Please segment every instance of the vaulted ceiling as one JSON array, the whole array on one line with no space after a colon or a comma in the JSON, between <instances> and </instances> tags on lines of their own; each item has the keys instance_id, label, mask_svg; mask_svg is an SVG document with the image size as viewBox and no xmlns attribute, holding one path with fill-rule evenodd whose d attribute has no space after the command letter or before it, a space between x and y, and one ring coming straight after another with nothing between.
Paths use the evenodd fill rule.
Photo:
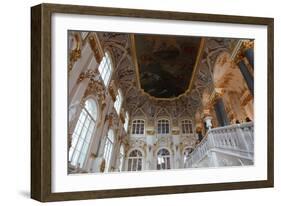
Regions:
<instances>
[{"instance_id":1,"label":"vaulted ceiling","mask_svg":"<svg viewBox=\"0 0 281 206\"><path fill-rule=\"evenodd\" d=\"M211 38L204 38L204 44L202 47L202 39L194 37L167 37L147 35L137 35L122 33L116 33L98 32L98 37L103 48L111 51L112 57L114 64L114 73L113 78L117 86L121 88L124 99L124 108L133 116L142 115L146 115L148 120L152 119L156 116L163 114L168 115L175 119L184 115L194 117L196 111L202 104L201 98L203 93L206 89L211 91L213 88L212 71L217 55L223 51L228 52L235 39ZM195 66L197 67L194 76L194 80L191 81ZM197 58L202 48L202 55ZM189 87L189 93L185 92Z\"/></svg>"}]
</instances>

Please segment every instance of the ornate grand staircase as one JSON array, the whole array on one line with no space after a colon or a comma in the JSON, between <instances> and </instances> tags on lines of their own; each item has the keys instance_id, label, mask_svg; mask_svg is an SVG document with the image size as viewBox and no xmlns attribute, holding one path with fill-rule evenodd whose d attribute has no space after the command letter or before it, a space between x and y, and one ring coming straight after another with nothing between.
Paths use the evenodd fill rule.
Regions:
<instances>
[{"instance_id":1,"label":"ornate grand staircase","mask_svg":"<svg viewBox=\"0 0 281 206\"><path fill-rule=\"evenodd\" d=\"M210 129L205 136L201 142L196 146L194 150L186 160L184 164L184 168L210 167L233 166L250 165L254 165L254 131L253 122L238 124L216 128Z\"/></svg>"}]
</instances>

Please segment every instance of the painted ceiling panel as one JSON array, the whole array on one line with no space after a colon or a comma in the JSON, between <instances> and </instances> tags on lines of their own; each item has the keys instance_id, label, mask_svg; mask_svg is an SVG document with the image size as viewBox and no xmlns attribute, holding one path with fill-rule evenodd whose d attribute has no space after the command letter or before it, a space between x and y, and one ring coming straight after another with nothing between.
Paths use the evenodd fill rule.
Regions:
<instances>
[{"instance_id":1,"label":"painted ceiling panel","mask_svg":"<svg viewBox=\"0 0 281 206\"><path fill-rule=\"evenodd\" d=\"M201 38L199 37L176 36L160 35L136 34L134 35L135 42L136 56L138 67L138 74L141 88L150 95L157 98L171 98L176 97L184 93L188 89L191 82L193 72L200 46Z\"/></svg>"}]
</instances>

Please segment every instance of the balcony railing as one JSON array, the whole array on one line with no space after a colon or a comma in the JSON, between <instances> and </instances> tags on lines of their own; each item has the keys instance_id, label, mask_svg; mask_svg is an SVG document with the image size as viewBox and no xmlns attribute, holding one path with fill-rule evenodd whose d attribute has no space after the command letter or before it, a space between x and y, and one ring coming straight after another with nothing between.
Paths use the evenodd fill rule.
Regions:
<instances>
[{"instance_id":1,"label":"balcony railing","mask_svg":"<svg viewBox=\"0 0 281 206\"><path fill-rule=\"evenodd\" d=\"M216 128L209 130L201 142L196 146L194 150L186 160L184 166L185 168L192 167L196 167L201 160L206 157L210 151L215 151L226 152L227 154L239 157L250 160L253 160L254 150L254 131L253 122L248 122L250 123L245 123Z\"/></svg>"}]
</instances>

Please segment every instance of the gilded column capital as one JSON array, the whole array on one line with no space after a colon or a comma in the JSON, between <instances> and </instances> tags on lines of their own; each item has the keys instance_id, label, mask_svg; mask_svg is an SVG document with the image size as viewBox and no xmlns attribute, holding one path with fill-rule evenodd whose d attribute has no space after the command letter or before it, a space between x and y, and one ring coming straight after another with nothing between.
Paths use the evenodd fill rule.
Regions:
<instances>
[{"instance_id":1,"label":"gilded column capital","mask_svg":"<svg viewBox=\"0 0 281 206\"><path fill-rule=\"evenodd\" d=\"M233 50L231 57L236 65L238 63L245 58L244 52L246 52L244 51L250 48L253 48L254 46L254 40L240 40L237 44L235 48Z\"/></svg>"},{"instance_id":2,"label":"gilded column capital","mask_svg":"<svg viewBox=\"0 0 281 206\"><path fill-rule=\"evenodd\" d=\"M234 63L237 64L244 59L244 55L242 50L239 50L236 54L235 58L234 59Z\"/></svg>"},{"instance_id":3,"label":"gilded column capital","mask_svg":"<svg viewBox=\"0 0 281 206\"><path fill-rule=\"evenodd\" d=\"M210 96L210 101L209 101L212 106L217 100L218 99L223 96L224 92L224 89L222 88L215 88Z\"/></svg>"},{"instance_id":4,"label":"gilded column capital","mask_svg":"<svg viewBox=\"0 0 281 206\"><path fill-rule=\"evenodd\" d=\"M91 82L96 81L98 81L100 79L100 75L97 69L92 70L91 68L90 70L84 71L86 72L81 72L81 75L80 73L78 80L77 78L77 83L79 83L85 79L87 79L87 78L91 80Z\"/></svg>"},{"instance_id":5,"label":"gilded column capital","mask_svg":"<svg viewBox=\"0 0 281 206\"><path fill-rule=\"evenodd\" d=\"M95 94L100 98L104 98L104 87L102 82L98 80L99 81L90 81L87 88L85 93L84 96L85 97L89 96L89 95L94 93Z\"/></svg>"},{"instance_id":6,"label":"gilded column capital","mask_svg":"<svg viewBox=\"0 0 281 206\"><path fill-rule=\"evenodd\" d=\"M78 47L72 50L71 51L69 54L69 58L68 71L71 71L75 62L81 57L81 49Z\"/></svg>"},{"instance_id":7,"label":"gilded column capital","mask_svg":"<svg viewBox=\"0 0 281 206\"><path fill-rule=\"evenodd\" d=\"M81 43L80 38L78 34L75 34L74 37L73 42L74 40L74 45L69 53L69 60L68 67L68 71L71 71L75 62L80 58L81 58L81 45L80 45Z\"/></svg>"},{"instance_id":8,"label":"gilded column capital","mask_svg":"<svg viewBox=\"0 0 281 206\"><path fill-rule=\"evenodd\" d=\"M246 50L252 48L254 48L254 40L243 40L243 44L241 45L243 45L243 49Z\"/></svg>"}]
</instances>

